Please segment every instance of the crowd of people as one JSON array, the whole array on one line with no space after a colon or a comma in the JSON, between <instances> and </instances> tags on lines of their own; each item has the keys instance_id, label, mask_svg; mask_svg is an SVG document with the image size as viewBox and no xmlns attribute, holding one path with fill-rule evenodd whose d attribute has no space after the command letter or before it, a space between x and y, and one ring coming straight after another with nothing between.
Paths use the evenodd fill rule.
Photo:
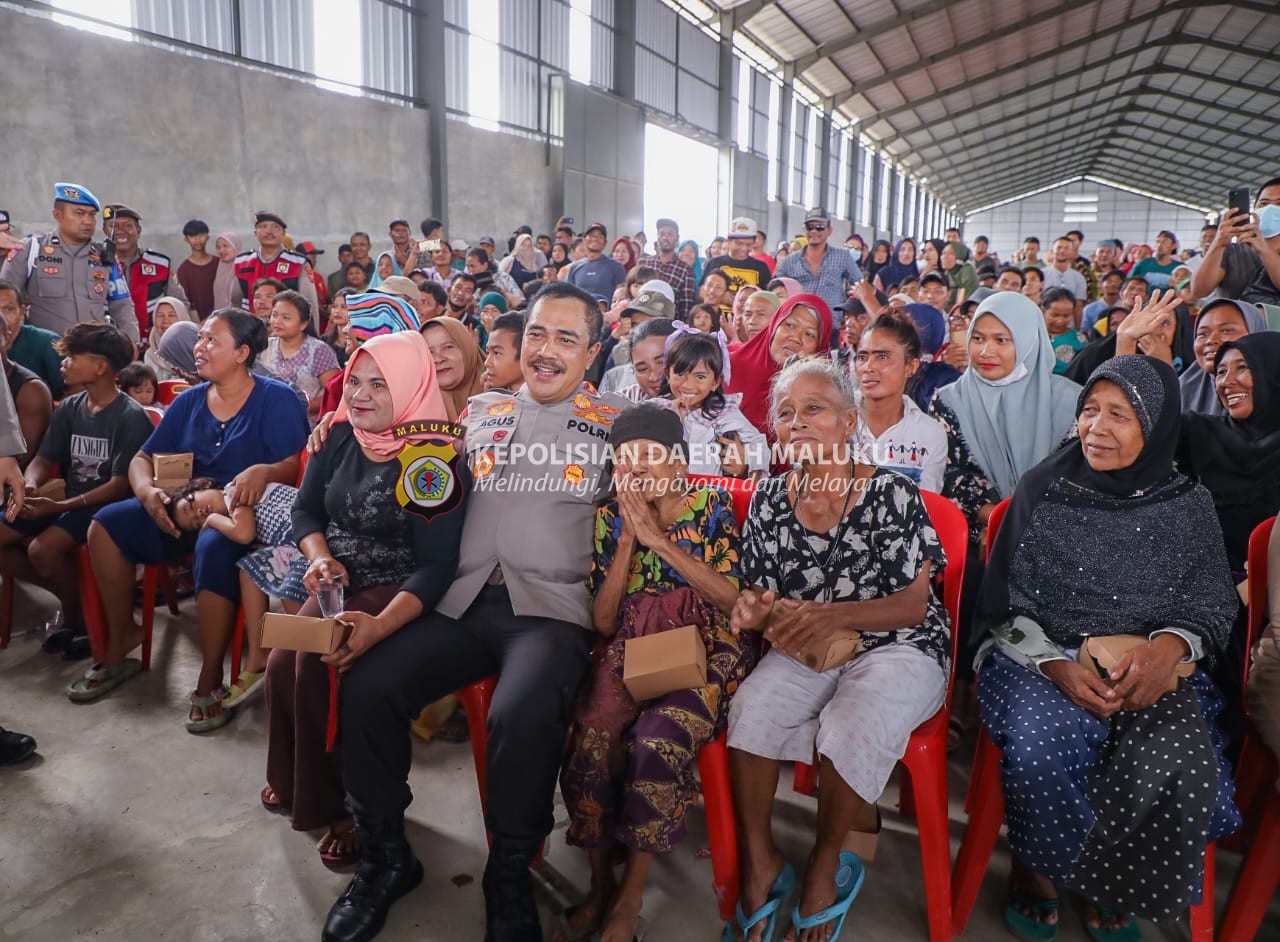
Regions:
<instances>
[{"instance_id":1,"label":"crowd of people","mask_svg":"<svg viewBox=\"0 0 1280 942\"><path fill-rule=\"evenodd\" d=\"M556 939L628 942L638 934L649 868L684 839L699 749L726 731L741 858L741 900L724 939L835 940L862 884L863 864L846 842L880 830L877 804L913 730L944 707L955 675L954 742L972 718L999 747L1013 865L1004 919L1021 938L1053 939L1065 890L1082 895L1094 939L1136 939L1138 918L1176 919L1199 895L1207 844L1240 828L1231 779L1243 697L1267 746L1280 749L1280 616L1251 653L1238 598L1250 533L1280 507L1280 215L1280 177L1259 187L1252 213L1228 212L1187 252L1165 231L1148 247L1064 232L1045 255L1031 236L1002 264L986 237L835 243L833 221L821 207L804 214L804 234L776 246L745 216L703 252L672 219L612 243L603 223L450 241L438 219L390 221L385 252L355 231L326 276L313 241L294 242L280 212L256 213L252 240L191 219L182 231L192 253L179 264L143 245L142 214L68 182L55 185L52 230L19 235L0 213L1 472L8 496L0 532L0 578L37 584L58 597L62 626L42 642L47 653L93 662L66 692L75 703L96 702L139 674L136 566L167 563L194 594L202 663L182 719L190 733L213 733L262 691L269 717L262 805L302 830L324 829L317 850L325 866L357 868L324 922L327 942L370 940L424 872L405 834L412 733L467 735L450 695L464 685L498 674L488 718L486 939L541 940L530 869L550 831L557 784L571 816L567 839L590 858L591 890L560 918ZM705 647L706 684L636 701L625 679L628 641L691 626ZM818 810L811 850L799 875L772 838L774 797L783 761L818 765ZM346 640L326 655L264 647L260 622L269 610L325 616L336 586ZM936 584L949 564L920 492L941 494L964 512L970 543L959 624L942 607ZM86 544L104 622L91 640L73 559ZM31 736L0 731L0 762L19 762L36 749ZM245 667L230 685L223 666L241 617L247 636ZM190 456L186 480L167 480L156 458ZM834 664L812 656L848 634L857 640ZM1268 582L1280 613L1280 551L1272 551ZM1099 670L1098 642L1116 662Z\"/></svg>"}]
</instances>

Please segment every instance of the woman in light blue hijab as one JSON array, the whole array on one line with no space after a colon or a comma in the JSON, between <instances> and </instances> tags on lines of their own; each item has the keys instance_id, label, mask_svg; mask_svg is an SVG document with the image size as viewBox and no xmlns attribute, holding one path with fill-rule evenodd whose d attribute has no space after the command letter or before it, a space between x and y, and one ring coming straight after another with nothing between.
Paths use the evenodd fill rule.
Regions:
<instances>
[{"instance_id":1,"label":"woman in light blue hijab","mask_svg":"<svg viewBox=\"0 0 1280 942\"><path fill-rule=\"evenodd\" d=\"M1012 494L1021 476L1049 455L1073 429L1079 385L1053 373L1056 358L1040 310L1033 301L1016 292L998 292L985 299L976 310L968 331L969 366L957 381L938 390L930 412L944 424L948 434L948 464L942 493L956 502L968 517L975 537L982 533L993 506Z\"/></svg>"},{"instance_id":2,"label":"woman in light blue hijab","mask_svg":"<svg viewBox=\"0 0 1280 942\"><path fill-rule=\"evenodd\" d=\"M1205 306L1197 317L1193 345L1196 361L1182 372L1179 381L1183 411L1222 416L1226 415L1226 410L1214 389L1213 368L1214 359L1220 345L1248 334L1263 332L1269 329L1267 318L1254 305L1232 299L1217 299Z\"/></svg>"},{"instance_id":3,"label":"woman in light blue hijab","mask_svg":"<svg viewBox=\"0 0 1280 942\"><path fill-rule=\"evenodd\" d=\"M680 243L677 249L677 256L692 267L695 285L700 285L704 266L704 261L701 251L697 242L691 239L687 239Z\"/></svg>"}]
</instances>

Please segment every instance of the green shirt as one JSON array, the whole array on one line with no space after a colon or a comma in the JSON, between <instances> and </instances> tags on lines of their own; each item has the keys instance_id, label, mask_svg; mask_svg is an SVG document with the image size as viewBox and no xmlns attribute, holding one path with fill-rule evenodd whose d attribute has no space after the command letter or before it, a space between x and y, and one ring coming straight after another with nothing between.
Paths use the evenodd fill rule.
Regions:
<instances>
[{"instance_id":1,"label":"green shirt","mask_svg":"<svg viewBox=\"0 0 1280 942\"><path fill-rule=\"evenodd\" d=\"M60 339L57 333L25 323L8 351L8 359L33 371L48 385L55 401L62 398L66 389L61 372L61 357L52 346Z\"/></svg>"}]
</instances>

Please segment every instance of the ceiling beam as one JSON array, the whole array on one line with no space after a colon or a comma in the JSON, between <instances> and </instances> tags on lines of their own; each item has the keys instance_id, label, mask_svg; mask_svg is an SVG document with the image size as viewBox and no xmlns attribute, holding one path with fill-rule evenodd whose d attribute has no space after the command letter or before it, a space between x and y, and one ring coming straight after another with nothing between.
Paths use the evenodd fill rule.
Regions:
<instances>
[{"instance_id":1,"label":"ceiling beam","mask_svg":"<svg viewBox=\"0 0 1280 942\"><path fill-rule=\"evenodd\" d=\"M1089 166L1103 159L1116 162L1116 177L1136 176L1153 150L1153 143L1148 135L1128 126L1120 125L1112 127L1099 127L1071 146L1050 156L1049 168L1063 167L1062 176L1089 172ZM1031 154L1024 149L1020 152L996 154L977 162L960 165L952 176L950 188L971 200L975 189L967 181L995 167L997 163ZM1212 148L1221 152L1226 159L1221 161L1224 171L1220 188L1224 193L1241 165L1241 154L1213 143L1197 142L1197 148ZM1147 188L1168 193L1173 190L1183 193L1200 192L1199 188L1188 190L1169 182L1181 178L1172 171L1158 186L1155 179L1141 175L1148 181ZM1191 157L1201 155L1184 149L1164 147L1157 143L1154 149L1171 151L1178 156ZM1265 172L1266 156L1250 155L1250 165L1258 168L1255 172ZM1027 185L1027 178L1018 178L1017 185L1019 193L1034 188ZM948 179L944 173L936 177L930 172L930 181ZM979 182L976 186L976 192L991 192ZM1090 162L1079 162L1082 156L1091 156ZM1160 134L1157 129L1144 129ZM1175 162L1171 170L1177 170Z\"/></svg>"},{"instance_id":2,"label":"ceiling beam","mask_svg":"<svg viewBox=\"0 0 1280 942\"><path fill-rule=\"evenodd\" d=\"M866 44L887 33L941 12L954 5L954 0L933 0L930 3L873 23L862 29L856 29L823 42L816 46L814 50L793 60L799 75L824 59L857 45Z\"/></svg>"},{"instance_id":3,"label":"ceiling beam","mask_svg":"<svg viewBox=\"0 0 1280 942\"><path fill-rule=\"evenodd\" d=\"M1058 177L1084 173L1084 158L1090 155L1106 141L1105 129L1099 128L1048 158L1041 164L1035 164L1027 175L1005 174L1017 194L1034 188L1027 181L1042 172L1040 168L1055 168ZM951 178L951 186L960 195L964 197L967 204L972 205L973 192L999 188L987 187L982 181L989 177L1000 178L990 173L967 174L958 173ZM930 174L931 183L936 179ZM948 178L940 177L939 181Z\"/></svg>"},{"instance_id":4,"label":"ceiling beam","mask_svg":"<svg viewBox=\"0 0 1280 942\"><path fill-rule=\"evenodd\" d=\"M1051 87L1084 74L1106 68L1118 58L1133 55L1154 48L1166 49L1185 45L1237 54L1241 51L1239 45L1210 39L1202 39L1181 34L1171 34L1114 56L1107 60L1090 62L1069 71L1055 74L1051 77L1019 88L1004 95L994 94L985 102L953 113L959 115L997 105L1005 98L1012 98ZM869 126L882 121L888 121L901 114L914 111L917 107L940 100L967 90L971 91L1008 74L1008 69L956 87L948 88L882 111L860 122ZM1162 71L1205 81L1213 81L1231 87L1238 87L1254 93L1280 96L1280 91L1271 87L1239 83L1210 74L1163 66ZM1144 69L1129 73L1130 75L1144 73L1148 70Z\"/></svg>"},{"instance_id":5,"label":"ceiling beam","mask_svg":"<svg viewBox=\"0 0 1280 942\"><path fill-rule=\"evenodd\" d=\"M927 158L925 148L916 153L924 165L939 171L945 168L963 168L975 158L983 158L989 155L1002 156L1028 153L1023 140L1046 132L1059 140L1075 129L1110 120L1118 127L1124 126L1123 117L1143 128L1176 139L1183 137L1178 132L1152 126L1140 120L1143 116L1157 112L1133 106L1130 102L1117 100L1107 104L1102 114L1090 114L1099 104L1095 103L1054 114L1046 112L1044 119L996 133L974 132L982 138L969 147L952 153L942 150L938 158ZM1162 114L1167 120L1180 122L1206 132L1233 134L1250 141L1255 139L1245 132L1173 114ZM992 146L1013 138L1019 142L1013 149ZM1262 156L1257 152L1245 149L1234 149L1238 156ZM1043 141L1031 141L1031 149L1044 149L1049 146ZM1213 145L1226 149L1224 145L1198 140L1197 146ZM1083 116L1084 120L1071 120L1077 116Z\"/></svg>"},{"instance_id":6,"label":"ceiling beam","mask_svg":"<svg viewBox=\"0 0 1280 942\"><path fill-rule=\"evenodd\" d=\"M1280 86L1270 87L1234 81L1209 74L1185 71L1159 64L1154 65L1073 90L1062 100L1067 100L1120 85L1134 78L1150 78L1161 75L1179 76L1199 81L1217 83L1227 88L1280 99ZM1015 99L1038 90L1050 87L1069 77L1105 67L1106 63L1096 64L1028 86L1002 99L986 101L981 104L955 111L947 109L946 121L954 121L993 109L1005 108ZM899 129L895 135L878 142L881 148L886 149L899 140L910 139L913 135L932 132L930 124L920 124L906 129ZM1153 94L1176 94L1148 84L1148 91ZM1215 107L1215 102L1200 98L1192 101L1203 107ZM1001 113L999 122L1012 120L1014 116ZM872 124L887 119L887 113L867 123ZM1026 109L1016 114L1025 115L1035 109Z\"/></svg>"},{"instance_id":7,"label":"ceiling beam","mask_svg":"<svg viewBox=\"0 0 1280 942\"><path fill-rule=\"evenodd\" d=\"M943 51L889 71L861 85L856 84L847 92L837 98L837 108L856 97L930 67L1011 37L1037 26L1045 29L1044 16L1038 16L1029 19L1017 20L991 32L984 33L966 42L954 45ZM1132 29L1137 26L1147 25L1172 12L1200 5L1200 0L1172 0L1169 4L1160 6L1139 16L1124 20L1099 32L1092 33L1056 48L1054 54L1059 55ZM995 73L965 82L971 86Z\"/></svg>"},{"instance_id":8,"label":"ceiling beam","mask_svg":"<svg viewBox=\"0 0 1280 942\"><path fill-rule=\"evenodd\" d=\"M837 97L837 107L841 107L853 98L893 82L919 71L1015 35L1034 26L1043 26L1043 17L1033 20L1018 21L902 67L890 70L882 75L861 85L856 84L847 92ZM1206 5L1200 0L1173 0L1148 12L1126 20L1100 31L1089 34L1055 48L1052 54L1060 55L1127 31L1136 26L1149 24L1160 18L1175 12L1191 9L1204 9ZM1236 54L1270 57L1270 51L1238 45L1234 47ZM972 85L1008 71L1005 69L966 81L965 85ZM1234 7L1258 8L1258 4L1234 3ZM1151 43L1144 40L1142 45L1126 52L1150 47ZM1267 6L1260 11L1275 15L1274 7Z\"/></svg>"},{"instance_id":9,"label":"ceiling beam","mask_svg":"<svg viewBox=\"0 0 1280 942\"><path fill-rule=\"evenodd\" d=\"M1140 98L1153 97L1166 101L1174 101L1193 106L1209 108L1214 106L1194 97L1147 87L1141 87L1122 94L1116 97L1127 99L1131 108ZM982 134L989 127L942 137L935 132L927 143L917 144L905 139L912 150L926 160L925 155L936 151L945 152L956 141L974 134ZM1048 112L1052 106L1042 105L1003 116L990 127L995 128L1018 124L1024 118ZM1252 138L1256 136L1247 132L1214 124L1201 127ZM1050 121L1041 123L1055 123L1064 116L1079 112L1082 108L1074 108L1066 111L1056 111L1049 114ZM1167 113L1163 115L1171 120L1189 120L1176 113ZM1261 112L1249 115L1250 119L1266 120L1266 115ZM1100 102L1094 101L1084 106L1085 110L1098 107ZM1024 125L1019 130L1024 132L1030 129ZM1145 113L1155 109L1138 109Z\"/></svg>"}]
</instances>

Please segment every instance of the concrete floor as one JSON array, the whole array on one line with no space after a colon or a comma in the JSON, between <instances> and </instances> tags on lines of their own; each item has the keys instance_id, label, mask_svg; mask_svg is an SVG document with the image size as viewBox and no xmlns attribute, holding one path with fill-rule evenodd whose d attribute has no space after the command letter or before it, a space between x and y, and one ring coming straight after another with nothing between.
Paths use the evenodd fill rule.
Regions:
<instances>
[{"instance_id":1,"label":"concrete floor","mask_svg":"<svg viewBox=\"0 0 1280 942\"><path fill-rule=\"evenodd\" d=\"M245 706L230 725L208 737L191 736L183 728L184 705L199 665L191 603L173 623L160 609L152 669L95 705L76 706L62 692L86 666L39 653L39 630L15 639L0 656L0 724L35 735L40 753L23 766L0 772L0 938L20 940L318 940L324 914L349 877L325 870L313 850L316 835L292 832L283 819L267 814L258 803L265 760L265 707L260 697ZM409 835L427 870L423 886L395 906L381 939L438 942L482 939L483 909L479 883L486 851L469 747L416 742ZM927 939L918 848L912 823L886 811L884 836L849 925L861 942ZM694 814L686 843L654 868L646 904L647 938L659 942L704 942L720 937L702 815ZM1009 854L998 845L966 939L1009 939L1000 917ZM792 862L802 863L813 824L813 801L782 789L775 820L781 846ZM586 888L586 859L563 844L564 808L557 802L557 828L547 858L557 884ZM15 607L16 631L44 622L50 599L21 589ZM952 765L952 851L962 837L965 768ZM1233 854L1219 853L1218 901L1224 905L1239 860ZM1075 906L1068 902L1059 939L1086 940ZM1184 924L1144 928L1144 939L1177 940L1189 937ZM1280 938L1280 905L1275 905L1259 938ZM897 785L891 784L882 807L892 807Z\"/></svg>"}]
</instances>

